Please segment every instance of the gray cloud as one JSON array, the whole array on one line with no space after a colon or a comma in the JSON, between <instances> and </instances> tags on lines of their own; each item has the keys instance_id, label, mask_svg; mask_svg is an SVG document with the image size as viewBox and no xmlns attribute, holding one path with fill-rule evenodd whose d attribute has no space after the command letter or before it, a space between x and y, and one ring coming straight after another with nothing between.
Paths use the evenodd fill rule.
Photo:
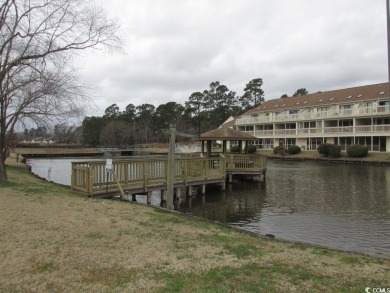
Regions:
<instances>
[{"instance_id":1,"label":"gray cloud","mask_svg":"<svg viewBox=\"0 0 390 293\"><path fill-rule=\"evenodd\" d=\"M97 107L89 113L101 115L105 108L114 103L118 104L122 110L129 102L135 105L149 103L157 105L171 101L182 103L194 92L206 89L210 83L218 80L240 95L246 83L255 78L263 78L266 99L279 98L283 93L292 94L297 89L303 87L314 92L387 81L386 9L385 1L371 0L294 0L277 0L273 1L259 0L236 1L232 0L170 0L158 1L112 0L108 2L99 0L109 15L119 19L123 27L123 35L127 40L126 55L108 55L102 52L89 52L81 62L81 76L84 82L96 88L94 101Z\"/></svg>"}]
</instances>

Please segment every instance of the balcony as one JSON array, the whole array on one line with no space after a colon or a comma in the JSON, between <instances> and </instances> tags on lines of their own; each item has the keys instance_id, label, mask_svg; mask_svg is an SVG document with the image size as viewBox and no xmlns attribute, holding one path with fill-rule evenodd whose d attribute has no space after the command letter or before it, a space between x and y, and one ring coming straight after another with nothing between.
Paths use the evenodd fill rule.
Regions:
<instances>
[{"instance_id":1,"label":"balcony","mask_svg":"<svg viewBox=\"0 0 390 293\"><path fill-rule=\"evenodd\" d=\"M329 119L346 118L379 116L388 115L390 114L390 106L380 106L378 107L370 107L349 109L335 110L324 111L318 112L306 112L304 111L298 114L291 114L283 115L283 114L271 116L266 116L248 117L244 117L236 120L236 125L252 125L264 123L281 122L289 122L310 120Z\"/></svg>"},{"instance_id":2,"label":"balcony","mask_svg":"<svg viewBox=\"0 0 390 293\"><path fill-rule=\"evenodd\" d=\"M335 136L345 135L349 136L354 135L367 135L371 134L382 135L390 136L390 125L367 125L363 126L352 126L336 127L314 128L283 129L269 130L256 130L249 133L259 138L278 138L288 136L305 137L326 136L337 135Z\"/></svg>"}]
</instances>

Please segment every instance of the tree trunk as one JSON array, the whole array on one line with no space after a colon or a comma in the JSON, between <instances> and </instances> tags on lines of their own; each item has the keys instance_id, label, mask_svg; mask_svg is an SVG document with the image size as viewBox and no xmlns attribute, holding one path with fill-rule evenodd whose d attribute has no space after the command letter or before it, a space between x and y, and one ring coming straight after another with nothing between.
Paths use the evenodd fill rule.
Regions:
<instances>
[{"instance_id":1,"label":"tree trunk","mask_svg":"<svg viewBox=\"0 0 390 293\"><path fill-rule=\"evenodd\" d=\"M8 180L5 166L5 158L3 158L3 155L1 151L0 153L0 182L3 181L3 182Z\"/></svg>"}]
</instances>

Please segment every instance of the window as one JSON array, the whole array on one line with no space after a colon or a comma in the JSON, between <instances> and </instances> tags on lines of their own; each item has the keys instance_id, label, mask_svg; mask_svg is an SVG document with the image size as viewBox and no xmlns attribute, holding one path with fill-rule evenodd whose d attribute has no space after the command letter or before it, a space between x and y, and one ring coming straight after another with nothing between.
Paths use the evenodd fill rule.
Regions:
<instances>
[{"instance_id":1,"label":"window","mask_svg":"<svg viewBox=\"0 0 390 293\"><path fill-rule=\"evenodd\" d=\"M390 101L379 101L378 105L379 103L379 106L386 106L390 105Z\"/></svg>"},{"instance_id":2,"label":"window","mask_svg":"<svg viewBox=\"0 0 390 293\"><path fill-rule=\"evenodd\" d=\"M339 127L341 127L352 126L353 124L353 120L340 120L339 123Z\"/></svg>"},{"instance_id":3,"label":"window","mask_svg":"<svg viewBox=\"0 0 390 293\"><path fill-rule=\"evenodd\" d=\"M314 121L310 121L312 122L303 122L303 128L316 128L316 122Z\"/></svg>"}]
</instances>

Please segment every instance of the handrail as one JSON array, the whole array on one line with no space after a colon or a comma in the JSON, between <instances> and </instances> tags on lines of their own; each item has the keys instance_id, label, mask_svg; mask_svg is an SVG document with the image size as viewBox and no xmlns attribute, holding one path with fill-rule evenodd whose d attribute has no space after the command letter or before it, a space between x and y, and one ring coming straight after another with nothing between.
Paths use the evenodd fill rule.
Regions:
<instances>
[{"instance_id":1,"label":"handrail","mask_svg":"<svg viewBox=\"0 0 390 293\"><path fill-rule=\"evenodd\" d=\"M267 156L260 154L225 154L227 167L227 171L237 171L241 170L254 171L261 171L266 169L267 163Z\"/></svg>"},{"instance_id":2,"label":"handrail","mask_svg":"<svg viewBox=\"0 0 390 293\"><path fill-rule=\"evenodd\" d=\"M72 162L72 180L71 185L72 189L81 191L91 195L108 192L117 192L119 183L123 189L133 189L137 188L146 190L149 188L157 186L165 186L167 183L167 166L168 160L164 158L143 158L145 159L117 160L113 161L112 169L117 178L115 179L112 172L107 174L105 167L105 161ZM217 179L224 179L226 175L226 164L224 158L201 158L181 158L175 160L174 182L185 184L198 181Z\"/></svg>"},{"instance_id":3,"label":"handrail","mask_svg":"<svg viewBox=\"0 0 390 293\"><path fill-rule=\"evenodd\" d=\"M374 106L370 107L347 109L330 109L327 111L322 111L312 112L308 113L303 111L298 114L284 114L282 113L278 115L266 115L265 113L256 117L243 117L236 120L236 125L241 125L262 123L277 122L297 121L313 119L337 118L350 117L380 116L390 114L390 106Z\"/></svg>"}]
</instances>

